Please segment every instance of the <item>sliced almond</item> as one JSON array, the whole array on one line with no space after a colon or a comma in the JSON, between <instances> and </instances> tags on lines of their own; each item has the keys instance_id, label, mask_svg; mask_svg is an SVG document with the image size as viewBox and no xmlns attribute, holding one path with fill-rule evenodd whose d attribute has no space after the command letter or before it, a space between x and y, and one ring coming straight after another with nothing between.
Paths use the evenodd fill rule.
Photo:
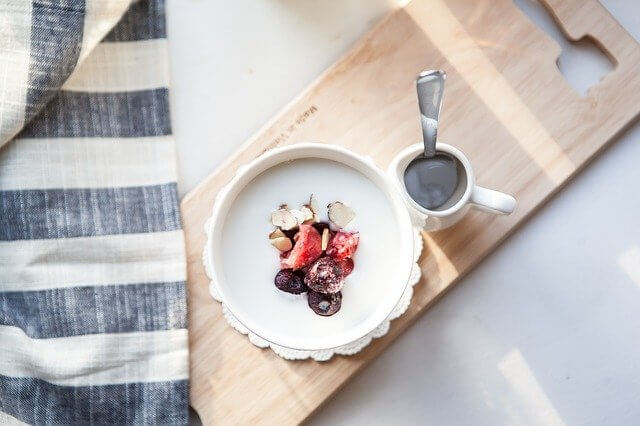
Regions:
<instances>
[{"instance_id":1,"label":"sliced almond","mask_svg":"<svg viewBox=\"0 0 640 426\"><path fill-rule=\"evenodd\" d=\"M298 224L302 224L305 220L305 216L303 212L300 210L296 209L292 209L288 211L292 212L291 213L295 218Z\"/></svg>"},{"instance_id":2,"label":"sliced almond","mask_svg":"<svg viewBox=\"0 0 640 426\"><path fill-rule=\"evenodd\" d=\"M286 236L282 231L280 228L277 228L268 235L269 239L272 240L277 238L286 237Z\"/></svg>"},{"instance_id":3,"label":"sliced almond","mask_svg":"<svg viewBox=\"0 0 640 426\"><path fill-rule=\"evenodd\" d=\"M290 238L285 235L280 228L277 228L269 234L270 243L279 250L284 252L288 251L292 249L293 244Z\"/></svg>"},{"instance_id":4,"label":"sliced almond","mask_svg":"<svg viewBox=\"0 0 640 426\"><path fill-rule=\"evenodd\" d=\"M270 240L272 245L282 252L286 252L292 249L293 245L291 241L288 237L284 236L285 237L278 237Z\"/></svg>"},{"instance_id":5,"label":"sliced almond","mask_svg":"<svg viewBox=\"0 0 640 426\"><path fill-rule=\"evenodd\" d=\"M307 205L312 211L313 212L315 217L318 217L320 210L318 203L317 198L315 194L311 194L310 197L309 202Z\"/></svg>"},{"instance_id":6,"label":"sliced almond","mask_svg":"<svg viewBox=\"0 0 640 426\"><path fill-rule=\"evenodd\" d=\"M300 212L302 213L303 217L303 223L308 223L315 222L316 220L316 215L309 205L305 205L301 207Z\"/></svg>"},{"instance_id":7,"label":"sliced almond","mask_svg":"<svg viewBox=\"0 0 640 426\"><path fill-rule=\"evenodd\" d=\"M271 221L273 225L282 229L283 230L290 230L298 226L298 222L295 216L289 210L281 208L281 209L274 211L271 216Z\"/></svg>"},{"instance_id":8,"label":"sliced almond","mask_svg":"<svg viewBox=\"0 0 640 426\"><path fill-rule=\"evenodd\" d=\"M331 222L338 227L342 228L348 225L355 217L355 212L348 206L342 202L338 201L331 203L327 206L328 210L328 216Z\"/></svg>"},{"instance_id":9,"label":"sliced almond","mask_svg":"<svg viewBox=\"0 0 640 426\"><path fill-rule=\"evenodd\" d=\"M328 214L330 221L338 227L342 228L346 226L355 218L355 214L353 210L343 203L339 201L331 203L327 206L328 210Z\"/></svg>"},{"instance_id":10,"label":"sliced almond","mask_svg":"<svg viewBox=\"0 0 640 426\"><path fill-rule=\"evenodd\" d=\"M326 228L323 230L321 244L321 248L324 252L327 249L330 237L330 232L329 228Z\"/></svg>"}]
</instances>

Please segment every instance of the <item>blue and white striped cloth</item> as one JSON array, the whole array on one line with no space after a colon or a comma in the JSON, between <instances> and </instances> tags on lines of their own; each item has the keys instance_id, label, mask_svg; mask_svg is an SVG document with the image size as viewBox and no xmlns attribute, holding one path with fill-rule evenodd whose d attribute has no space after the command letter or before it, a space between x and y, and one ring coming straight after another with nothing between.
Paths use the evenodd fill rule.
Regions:
<instances>
[{"instance_id":1,"label":"blue and white striped cloth","mask_svg":"<svg viewBox=\"0 0 640 426\"><path fill-rule=\"evenodd\" d=\"M167 49L163 0L96 0L7 0L0 2L0 423L61 424L184 424L187 420L188 380L188 346L185 292L186 264L176 189L175 151L169 118Z\"/></svg>"}]
</instances>

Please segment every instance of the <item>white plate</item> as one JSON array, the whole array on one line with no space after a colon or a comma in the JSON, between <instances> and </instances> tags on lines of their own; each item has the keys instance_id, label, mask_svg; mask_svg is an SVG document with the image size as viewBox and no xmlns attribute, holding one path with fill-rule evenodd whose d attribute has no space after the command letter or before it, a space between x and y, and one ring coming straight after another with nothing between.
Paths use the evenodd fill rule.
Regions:
<instances>
[{"instance_id":1,"label":"white plate","mask_svg":"<svg viewBox=\"0 0 640 426\"><path fill-rule=\"evenodd\" d=\"M220 193L216 201L211 221L208 252L212 278L225 305L239 322L257 335L268 341L284 347L299 350L319 350L335 348L352 342L370 333L387 318L399 301L407 285L414 260L414 237L409 215L399 192L371 160L337 146L321 144L297 144L270 151L240 169L234 178ZM269 220L271 211L284 202L296 207L306 202L311 193L315 194L321 206L333 201L343 201L356 212L356 219L348 227L360 231L360 246L354 258L355 268L345 284L341 311L331 317L317 316L307 305L306 295L292 296L276 289L272 280L279 269L278 253L269 243L267 235L273 228Z\"/></svg>"}]
</instances>

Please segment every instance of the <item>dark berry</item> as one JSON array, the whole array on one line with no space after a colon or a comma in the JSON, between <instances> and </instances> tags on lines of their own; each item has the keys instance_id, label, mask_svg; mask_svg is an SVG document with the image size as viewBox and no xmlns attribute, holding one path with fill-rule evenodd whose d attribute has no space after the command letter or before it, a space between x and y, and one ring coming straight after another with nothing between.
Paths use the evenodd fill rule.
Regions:
<instances>
[{"instance_id":1,"label":"dark berry","mask_svg":"<svg viewBox=\"0 0 640 426\"><path fill-rule=\"evenodd\" d=\"M350 258L346 258L338 262L341 268L342 268L343 276L346 277L346 276L350 275L354 268L354 263L353 259Z\"/></svg>"},{"instance_id":2,"label":"dark berry","mask_svg":"<svg viewBox=\"0 0 640 426\"><path fill-rule=\"evenodd\" d=\"M307 287L304 282L303 275L290 269L283 269L278 272L275 277L274 282L276 287L280 290L288 293L295 294L300 294L307 291Z\"/></svg>"},{"instance_id":3,"label":"dark berry","mask_svg":"<svg viewBox=\"0 0 640 426\"><path fill-rule=\"evenodd\" d=\"M296 228L289 230L282 230L282 231L285 235L286 236L292 240L292 244L294 242L294 238L298 231L298 230L297 226Z\"/></svg>"},{"instance_id":4,"label":"dark berry","mask_svg":"<svg viewBox=\"0 0 640 426\"><path fill-rule=\"evenodd\" d=\"M330 316L338 312L341 308L342 294L341 292L330 294L321 293L310 290L308 294L308 306L317 314L323 316Z\"/></svg>"},{"instance_id":5,"label":"dark berry","mask_svg":"<svg viewBox=\"0 0 640 426\"><path fill-rule=\"evenodd\" d=\"M333 259L329 257L322 257L313 263L305 276L305 284L312 290L323 293L335 293L341 290L344 284L344 274L341 266Z\"/></svg>"},{"instance_id":6,"label":"dark berry","mask_svg":"<svg viewBox=\"0 0 640 426\"><path fill-rule=\"evenodd\" d=\"M321 236L324 230L324 229L329 228L330 230L330 226L329 223L325 222L318 222L313 224L313 227L318 231Z\"/></svg>"}]
</instances>

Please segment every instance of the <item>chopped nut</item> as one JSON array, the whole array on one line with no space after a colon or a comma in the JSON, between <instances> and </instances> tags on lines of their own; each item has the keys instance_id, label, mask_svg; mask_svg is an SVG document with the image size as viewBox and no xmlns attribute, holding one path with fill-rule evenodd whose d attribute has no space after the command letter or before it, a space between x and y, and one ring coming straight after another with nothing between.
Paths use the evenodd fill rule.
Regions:
<instances>
[{"instance_id":1,"label":"chopped nut","mask_svg":"<svg viewBox=\"0 0 640 426\"><path fill-rule=\"evenodd\" d=\"M315 194L311 194L310 197L309 202L307 205L312 211L314 215L314 217L318 217L320 209L318 203L317 198Z\"/></svg>"},{"instance_id":2,"label":"chopped nut","mask_svg":"<svg viewBox=\"0 0 640 426\"><path fill-rule=\"evenodd\" d=\"M285 237L281 237L275 238L270 240L272 245L282 252L286 252L292 249L293 245L291 241L288 237L284 236Z\"/></svg>"},{"instance_id":3,"label":"chopped nut","mask_svg":"<svg viewBox=\"0 0 640 426\"><path fill-rule=\"evenodd\" d=\"M315 222L316 220L316 215L309 205L305 205L301 207L300 212L302 213L303 217L304 218L303 223L308 223Z\"/></svg>"},{"instance_id":4,"label":"chopped nut","mask_svg":"<svg viewBox=\"0 0 640 426\"><path fill-rule=\"evenodd\" d=\"M274 211L271 216L271 221L273 225L282 229L283 230L290 230L298 226L298 222L295 216L289 210L281 208L281 209Z\"/></svg>"},{"instance_id":5,"label":"chopped nut","mask_svg":"<svg viewBox=\"0 0 640 426\"><path fill-rule=\"evenodd\" d=\"M293 246L291 239L287 236L285 234L280 228L277 228L269 234L269 238L272 245L282 252L285 252L291 250Z\"/></svg>"},{"instance_id":6,"label":"chopped nut","mask_svg":"<svg viewBox=\"0 0 640 426\"><path fill-rule=\"evenodd\" d=\"M325 228L322 233L321 247L324 252L327 249L330 237L330 232L329 228Z\"/></svg>"},{"instance_id":7,"label":"chopped nut","mask_svg":"<svg viewBox=\"0 0 640 426\"><path fill-rule=\"evenodd\" d=\"M271 240L282 237L286 237L286 236L282 231L280 228L276 228L275 230L270 233L268 237Z\"/></svg>"},{"instance_id":8,"label":"chopped nut","mask_svg":"<svg viewBox=\"0 0 640 426\"><path fill-rule=\"evenodd\" d=\"M300 210L296 209L289 210L291 213L295 218L298 224L298 225L303 223L305 221L305 217L304 213Z\"/></svg>"},{"instance_id":9,"label":"chopped nut","mask_svg":"<svg viewBox=\"0 0 640 426\"><path fill-rule=\"evenodd\" d=\"M328 214L330 221L338 227L342 228L348 225L355 217L354 211L342 202L337 201L332 203L327 206L328 210Z\"/></svg>"}]
</instances>

